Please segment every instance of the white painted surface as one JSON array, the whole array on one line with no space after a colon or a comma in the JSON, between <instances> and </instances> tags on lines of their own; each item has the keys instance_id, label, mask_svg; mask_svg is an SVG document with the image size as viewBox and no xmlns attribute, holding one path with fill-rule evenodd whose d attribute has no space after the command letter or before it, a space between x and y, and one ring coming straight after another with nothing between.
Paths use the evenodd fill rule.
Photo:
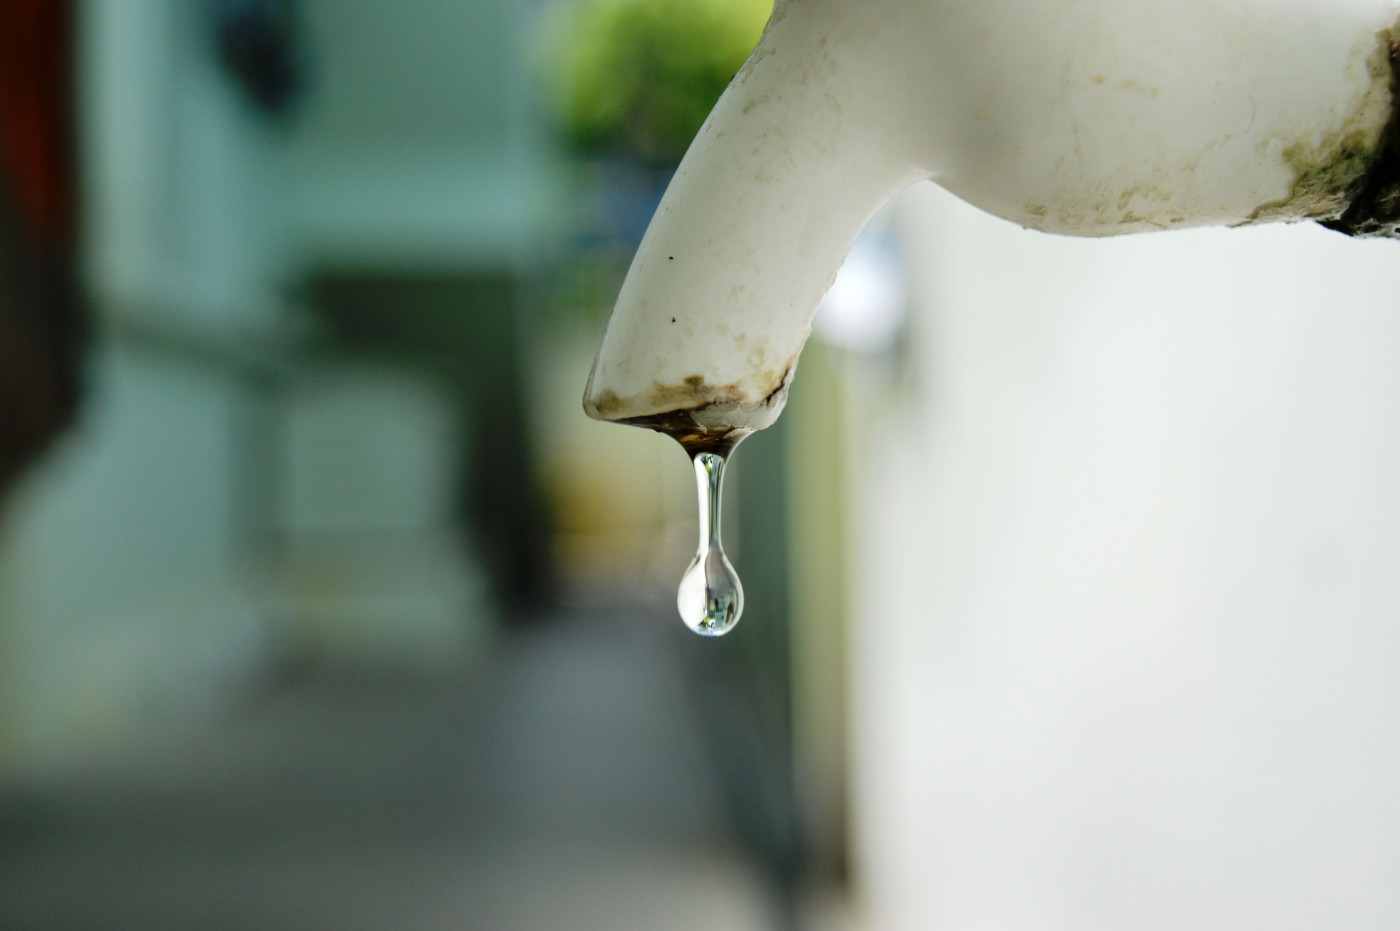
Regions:
<instances>
[{"instance_id":1,"label":"white painted surface","mask_svg":"<svg viewBox=\"0 0 1400 931\"><path fill-rule=\"evenodd\" d=\"M765 34L688 150L637 253L601 346L585 397L585 410L600 419L621 420L685 409L712 429L768 426L780 411L789 371L809 333L813 314L860 230L890 197L917 179L930 178L984 210L1036 229L1086 236L1245 223L1264 217L1330 217L1340 213L1365 158L1340 158L1351 147L1373 152L1392 110L1387 36L1398 10L1392 0L1330 0L1326 4L1272 0L1170 0L1129 4L1100 0L1011 5L967 0L871 0L861 3L779 1Z\"/></svg>"},{"instance_id":2,"label":"white painted surface","mask_svg":"<svg viewBox=\"0 0 1400 931\"><path fill-rule=\"evenodd\" d=\"M1092 242L1025 233L924 185L901 208L917 291L913 388L865 396L856 632L856 861L873 929L1389 928L1400 924L1400 684L1400 618L1396 566L1400 564L1400 248L1299 227L1181 233Z\"/></svg>"}]
</instances>

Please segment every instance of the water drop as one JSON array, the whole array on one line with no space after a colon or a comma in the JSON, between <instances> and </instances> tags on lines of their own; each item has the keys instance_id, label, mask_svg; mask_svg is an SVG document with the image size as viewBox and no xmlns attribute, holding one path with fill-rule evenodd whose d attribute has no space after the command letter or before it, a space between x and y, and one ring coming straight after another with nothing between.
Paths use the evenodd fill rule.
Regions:
<instances>
[{"instance_id":1,"label":"water drop","mask_svg":"<svg viewBox=\"0 0 1400 931\"><path fill-rule=\"evenodd\" d=\"M721 494L723 474L728 452L710 451L693 451L692 459L696 477L699 503L699 547L695 557L681 579L677 599L679 614L690 629L704 636L720 636L732 629L739 619L743 608L743 591L741 581L723 550L720 532Z\"/></svg>"}]
</instances>

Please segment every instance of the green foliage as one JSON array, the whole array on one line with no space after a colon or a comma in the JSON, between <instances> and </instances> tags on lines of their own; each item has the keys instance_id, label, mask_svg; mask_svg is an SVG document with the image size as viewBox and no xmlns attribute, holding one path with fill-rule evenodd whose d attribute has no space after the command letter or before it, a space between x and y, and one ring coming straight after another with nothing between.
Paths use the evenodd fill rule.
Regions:
<instances>
[{"instance_id":1,"label":"green foliage","mask_svg":"<svg viewBox=\"0 0 1400 931\"><path fill-rule=\"evenodd\" d=\"M772 5L769 0L563 0L555 6L547 46L553 103L568 138L578 150L592 154L625 154L659 163L677 162L718 98L758 40Z\"/></svg>"}]
</instances>

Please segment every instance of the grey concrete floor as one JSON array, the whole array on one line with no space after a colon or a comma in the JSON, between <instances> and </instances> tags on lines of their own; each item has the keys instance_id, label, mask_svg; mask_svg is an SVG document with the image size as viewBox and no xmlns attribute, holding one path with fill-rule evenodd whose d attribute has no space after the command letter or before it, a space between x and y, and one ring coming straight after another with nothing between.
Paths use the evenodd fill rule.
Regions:
<instances>
[{"instance_id":1,"label":"grey concrete floor","mask_svg":"<svg viewBox=\"0 0 1400 931\"><path fill-rule=\"evenodd\" d=\"M179 740L156 741L71 778L0 796L0 931L102 931L123 929L412 929L755 930L775 927L771 900L759 871L737 843L677 665L665 614L596 611L572 613L505 639L489 660L468 674L425 676L382 670L313 668L257 688L210 726Z\"/></svg>"}]
</instances>

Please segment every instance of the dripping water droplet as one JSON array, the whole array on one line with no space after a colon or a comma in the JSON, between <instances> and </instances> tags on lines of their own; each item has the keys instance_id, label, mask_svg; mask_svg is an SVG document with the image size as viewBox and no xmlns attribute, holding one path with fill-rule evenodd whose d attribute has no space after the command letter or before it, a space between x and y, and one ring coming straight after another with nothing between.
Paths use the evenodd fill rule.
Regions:
<instances>
[{"instance_id":1,"label":"dripping water droplet","mask_svg":"<svg viewBox=\"0 0 1400 931\"><path fill-rule=\"evenodd\" d=\"M699 505L699 545L697 553L681 579L677 599L679 614L690 629L704 636L720 636L732 629L739 619L743 606L743 591L741 581L723 550L720 532L721 497L723 472L727 459L727 451L694 451L692 457L696 477Z\"/></svg>"},{"instance_id":2,"label":"dripping water droplet","mask_svg":"<svg viewBox=\"0 0 1400 931\"><path fill-rule=\"evenodd\" d=\"M690 411L675 411L623 420L627 424L652 429L670 436L677 441L691 458L696 478L699 507L699 544L697 553L681 580L676 601L679 613L689 628L702 636L714 637L726 634L739 620L743 607L743 589L739 577L722 548L720 525L723 473L729 457L740 442L753 432L752 428L735 425L722 426L698 423ZM694 376L697 382L704 382L700 376Z\"/></svg>"}]
</instances>

